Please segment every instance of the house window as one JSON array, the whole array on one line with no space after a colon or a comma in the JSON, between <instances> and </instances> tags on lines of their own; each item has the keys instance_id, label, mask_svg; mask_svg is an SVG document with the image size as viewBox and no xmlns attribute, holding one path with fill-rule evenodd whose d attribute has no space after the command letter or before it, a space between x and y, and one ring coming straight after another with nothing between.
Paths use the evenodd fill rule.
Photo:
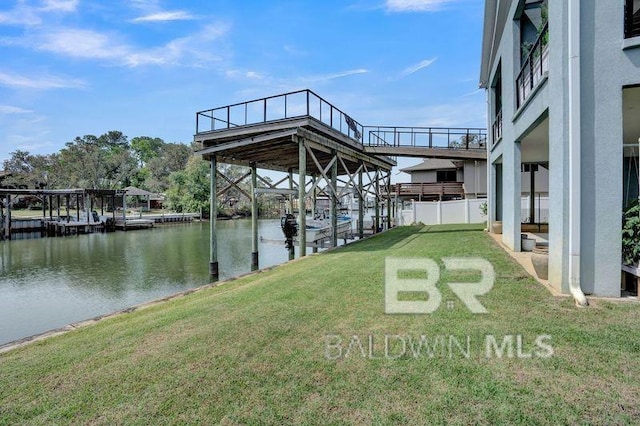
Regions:
<instances>
[{"instance_id":1,"label":"house window","mask_svg":"<svg viewBox=\"0 0 640 426\"><path fill-rule=\"evenodd\" d=\"M548 71L548 51L547 47L549 40L548 17L548 6L546 0L526 0L521 5L520 11L516 18L520 32L520 43L521 69L516 79L517 99L517 108L520 108L542 79L543 75Z\"/></svg>"},{"instance_id":2,"label":"house window","mask_svg":"<svg viewBox=\"0 0 640 426\"><path fill-rule=\"evenodd\" d=\"M625 38L629 38L633 37L640 36L640 0L625 0L625 13L624 20Z\"/></svg>"},{"instance_id":3,"label":"house window","mask_svg":"<svg viewBox=\"0 0 640 426\"><path fill-rule=\"evenodd\" d=\"M501 139L502 135L502 93L501 70L501 64L499 64L496 74L494 84L492 85L493 93L494 109L493 107L494 115L494 119L492 125L492 143L495 144Z\"/></svg>"},{"instance_id":4,"label":"house window","mask_svg":"<svg viewBox=\"0 0 640 426\"><path fill-rule=\"evenodd\" d=\"M437 182L457 182L457 172L454 170L439 170L436 172L436 176Z\"/></svg>"}]
</instances>

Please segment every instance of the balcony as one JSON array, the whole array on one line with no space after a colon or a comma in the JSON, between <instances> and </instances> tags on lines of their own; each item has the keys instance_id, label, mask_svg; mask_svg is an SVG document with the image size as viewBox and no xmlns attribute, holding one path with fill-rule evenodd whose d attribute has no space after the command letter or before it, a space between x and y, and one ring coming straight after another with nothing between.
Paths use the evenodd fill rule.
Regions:
<instances>
[{"instance_id":1,"label":"balcony","mask_svg":"<svg viewBox=\"0 0 640 426\"><path fill-rule=\"evenodd\" d=\"M640 36L640 1L636 0L625 0L624 30L624 34L625 38L630 38Z\"/></svg>"},{"instance_id":2,"label":"balcony","mask_svg":"<svg viewBox=\"0 0 640 426\"><path fill-rule=\"evenodd\" d=\"M392 185L391 190L398 197L416 197L422 200L438 200L454 198L464 198L464 184L461 182L435 182L431 183L399 183Z\"/></svg>"},{"instance_id":3,"label":"balcony","mask_svg":"<svg viewBox=\"0 0 640 426\"><path fill-rule=\"evenodd\" d=\"M345 113L312 91L307 89L253 100L197 112L196 117L196 135L206 134L218 131L223 131L231 129L303 118L311 118L326 125L362 145L364 132L362 125Z\"/></svg>"},{"instance_id":4,"label":"balcony","mask_svg":"<svg viewBox=\"0 0 640 426\"><path fill-rule=\"evenodd\" d=\"M538 37L532 46L524 61L521 69L516 79L517 101L517 109L523 106L528 98L532 94L548 71L548 67L549 63L548 58L548 23L545 23Z\"/></svg>"},{"instance_id":5,"label":"balcony","mask_svg":"<svg viewBox=\"0 0 640 426\"><path fill-rule=\"evenodd\" d=\"M496 144L502 137L502 110L500 109L497 113L494 121L492 125L492 146Z\"/></svg>"}]
</instances>

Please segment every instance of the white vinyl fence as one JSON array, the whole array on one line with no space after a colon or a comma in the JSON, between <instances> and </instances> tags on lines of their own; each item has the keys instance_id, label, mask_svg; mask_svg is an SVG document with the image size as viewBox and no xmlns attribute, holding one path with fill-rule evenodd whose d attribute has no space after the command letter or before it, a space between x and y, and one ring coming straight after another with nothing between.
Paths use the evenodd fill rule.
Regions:
<instances>
[{"instance_id":1,"label":"white vinyl fence","mask_svg":"<svg viewBox=\"0 0 640 426\"><path fill-rule=\"evenodd\" d=\"M420 222L427 225L440 224L481 223L486 222L486 217L482 216L480 212L480 207L487 199L465 199L463 200L458 200L438 202L413 202L409 209L401 210L397 214L399 226ZM548 223L548 197L544 196L536 196L535 201L535 215L536 223ZM529 221L529 212L530 200L528 196L521 199L521 220L524 224Z\"/></svg>"},{"instance_id":2,"label":"white vinyl fence","mask_svg":"<svg viewBox=\"0 0 640 426\"><path fill-rule=\"evenodd\" d=\"M397 216L399 221L399 226L420 222L427 225L440 224L482 223L487 219L481 215L480 206L487 200L483 199L464 199L462 200L423 202L413 202L410 209L400 211Z\"/></svg>"},{"instance_id":3,"label":"white vinyl fence","mask_svg":"<svg viewBox=\"0 0 640 426\"><path fill-rule=\"evenodd\" d=\"M540 196L539 194L535 194L534 204L535 222L538 223L548 223L549 219L549 201L548 196ZM529 196L521 198L521 222L525 223L529 222L530 214L529 215L530 204L530 200Z\"/></svg>"}]
</instances>

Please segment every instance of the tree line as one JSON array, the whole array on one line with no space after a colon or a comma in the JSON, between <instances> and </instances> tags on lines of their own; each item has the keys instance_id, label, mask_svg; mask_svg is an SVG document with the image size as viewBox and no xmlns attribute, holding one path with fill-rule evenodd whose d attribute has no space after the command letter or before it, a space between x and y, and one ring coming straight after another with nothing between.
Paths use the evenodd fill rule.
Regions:
<instances>
[{"instance_id":1,"label":"tree line","mask_svg":"<svg viewBox=\"0 0 640 426\"><path fill-rule=\"evenodd\" d=\"M122 189L133 186L155 193L165 193L165 207L178 212L201 212L208 217L210 204L209 197L210 163L193 153L200 147L194 144L169 143L158 137L140 136L130 139L120 131L110 131L99 136L87 135L75 138L57 152L50 154L32 154L27 151L19 150L10 153L11 157L3 162L3 170L10 173L2 183L4 187L43 189L83 188L88 189ZM238 185L240 189L232 187L218 198L218 214L246 213L250 211L249 200L241 192L250 193L249 184L246 180ZM248 169L238 166L222 164L218 166L220 172L233 179L243 176ZM266 209L266 201L261 198L259 204L262 211Z\"/></svg>"}]
</instances>

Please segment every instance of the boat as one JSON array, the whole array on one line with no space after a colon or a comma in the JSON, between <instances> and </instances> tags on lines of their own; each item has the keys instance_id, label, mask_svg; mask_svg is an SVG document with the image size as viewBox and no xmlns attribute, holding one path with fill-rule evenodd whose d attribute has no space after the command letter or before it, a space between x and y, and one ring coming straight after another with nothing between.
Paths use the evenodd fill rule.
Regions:
<instances>
[{"instance_id":1,"label":"boat","mask_svg":"<svg viewBox=\"0 0 640 426\"><path fill-rule=\"evenodd\" d=\"M330 219L312 219L314 220L307 220L305 234L307 242L312 242L332 237L332 227ZM350 218L342 218L338 217L337 224L337 235L340 236L351 231L351 222Z\"/></svg>"}]
</instances>

